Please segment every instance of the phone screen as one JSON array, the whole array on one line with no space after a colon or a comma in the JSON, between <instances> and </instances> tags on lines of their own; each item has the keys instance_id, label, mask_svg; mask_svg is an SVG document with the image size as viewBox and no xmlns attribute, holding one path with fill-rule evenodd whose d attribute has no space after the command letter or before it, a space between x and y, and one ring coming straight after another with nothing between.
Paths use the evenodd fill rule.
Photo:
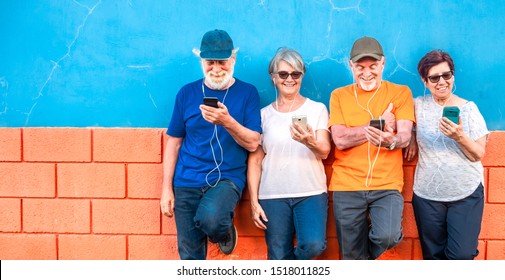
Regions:
<instances>
[{"instance_id":1,"label":"phone screen","mask_svg":"<svg viewBox=\"0 0 505 280\"><path fill-rule=\"evenodd\" d=\"M384 131L385 124L385 120L383 119L373 119L371 120L369 125L373 127L382 131Z\"/></svg>"},{"instance_id":2,"label":"phone screen","mask_svg":"<svg viewBox=\"0 0 505 280\"><path fill-rule=\"evenodd\" d=\"M218 99L215 97L204 97L204 105L210 106L213 107L218 108Z\"/></svg>"},{"instance_id":3,"label":"phone screen","mask_svg":"<svg viewBox=\"0 0 505 280\"><path fill-rule=\"evenodd\" d=\"M446 117L454 123L457 124L459 123L459 114L460 112L459 107L455 106L447 106L449 107L444 107L443 112L443 117Z\"/></svg>"}]
</instances>

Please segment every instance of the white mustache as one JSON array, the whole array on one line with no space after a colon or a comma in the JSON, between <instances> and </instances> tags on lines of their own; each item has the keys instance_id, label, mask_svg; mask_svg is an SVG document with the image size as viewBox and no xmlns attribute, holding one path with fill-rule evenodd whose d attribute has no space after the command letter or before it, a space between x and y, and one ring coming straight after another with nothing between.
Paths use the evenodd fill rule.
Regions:
<instances>
[{"instance_id":1,"label":"white mustache","mask_svg":"<svg viewBox=\"0 0 505 280\"><path fill-rule=\"evenodd\" d=\"M225 71L220 71L219 73L209 72L209 76L214 77L222 77L226 76L227 72Z\"/></svg>"}]
</instances>

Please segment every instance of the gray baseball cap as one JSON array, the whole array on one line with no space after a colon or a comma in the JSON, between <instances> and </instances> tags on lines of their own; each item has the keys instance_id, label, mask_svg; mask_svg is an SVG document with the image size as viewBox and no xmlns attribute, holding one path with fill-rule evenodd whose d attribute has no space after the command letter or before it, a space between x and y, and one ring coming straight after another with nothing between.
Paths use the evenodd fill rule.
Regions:
<instances>
[{"instance_id":1,"label":"gray baseball cap","mask_svg":"<svg viewBox=\"0 0 505 280\"><path fill-rule=\"evenodd\" d=\"M355 41L352 47L350 55L350 60L354 63L361 59L365 57L371 57L379 61L384 56L382 47L379 42L375 39L370 37L365 36Z\"/></svg>"}]
</instances>

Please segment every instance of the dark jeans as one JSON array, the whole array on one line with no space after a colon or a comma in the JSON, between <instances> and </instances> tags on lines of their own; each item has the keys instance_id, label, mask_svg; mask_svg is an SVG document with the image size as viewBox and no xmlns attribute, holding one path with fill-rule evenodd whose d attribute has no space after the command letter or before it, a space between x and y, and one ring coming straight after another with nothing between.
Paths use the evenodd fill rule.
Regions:
<instances>
[{"instance_id":1,"label":"dark jeans","mask_svg":"<svg viewBox=\"0 0 505 280\"><path fill-rule=\"evenodd\" d=\"M234 214L234 210L241 196L241 190L231 181L226 179L221 181L214 187L210 187L206 186L201 188L174 187L175 203L175 216L178 244L178 250L180 258L184 260L195 259L201 260L206 259L207 251L207 238L214 243L225 241L229 240L228 229L232 226Z\"/></svg>"},{"instance_id":2,"label":"dark jeans","mask_svg":"<svg viewBox=\"0 0 505 280\"><path fill-rule=\"evenodd\" d=\"M275 260L312 259L320 255L326 248L326 228L328 205L328 196L326 192L318 195L294 198L264 199L259 201L268 219L266 226L265 236L268 249L268 259ZM294 241L295 232L297 244L295 249Z\"/></svg>"},{"instance_id":3,"label":"dark jeans","mask_svg":"<svg viewBox=\"0 0 505 280\"><path fill-rule=\"evenodd\" d=\"M460 200L449 202L442 202L424 199L414 194L412 202L413 207L424 260L473 260L478 254L478 237L480 233L484 204L484 193L483 186L481 183L472 195Z\"/></svg>"},{"instance_id":4,"label":"dark jeans","mask_svg":"<svg viewBox=\"0 0 505 280\"><path fill-rule=\"evenodd\" d=\"M342 259L347 260L357 260L376 259L385 251L399 244L403 238L401 222L404 203L403 198L399 191L391 190L385 190L383 191L337 191L333 192L333 196L334 214L336 223L337 235Z\"/></svg>"}]
</instances>

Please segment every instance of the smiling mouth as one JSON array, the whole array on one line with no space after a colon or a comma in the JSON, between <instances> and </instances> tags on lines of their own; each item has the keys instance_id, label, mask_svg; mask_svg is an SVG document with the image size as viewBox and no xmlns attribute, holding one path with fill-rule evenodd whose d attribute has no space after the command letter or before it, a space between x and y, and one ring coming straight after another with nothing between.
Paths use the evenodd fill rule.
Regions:
<instances>
[{"instance_id":1,"label":"smiling mouth","mask_svg":"<svg viewBox=\"0 0 505 280\"><path fill-rule=\"evenodd\" d=\"M362 76L361 78L360 76L360 79L366 82L374 80L376 78L373 76L369 76L371 77L366 78Z\"/></svg>"}]
</instances>

